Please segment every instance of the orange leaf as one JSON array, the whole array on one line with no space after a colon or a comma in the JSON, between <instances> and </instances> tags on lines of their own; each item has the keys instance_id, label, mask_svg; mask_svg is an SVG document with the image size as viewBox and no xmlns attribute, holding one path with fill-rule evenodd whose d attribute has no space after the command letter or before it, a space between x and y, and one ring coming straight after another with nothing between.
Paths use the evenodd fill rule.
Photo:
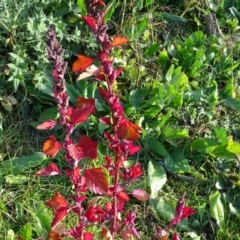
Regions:
<instances>
[{"instance_id":1,"label":"orange leaf","mask_svg":"<svg viewBox=\"0 0 240 240\"><path fill-rule=\"evenodd\" d=\"M115 47L120 46L125 44L129 41L128 40L126 37L114 36L113 38L112 45L110 46Z\"/></svg>"},{"instance_id":2,"label":"orange leaf","mask_svg":"<svg viewBox=\"0 0 240 240\"><path fill-rule=\"evenodd\" d=\"M48 240L62 240L62 239L61 235L53 230L50 230L52 231L48 233Z\"/></svg>"},{"instance_id":3,"label":"orange leaf","mask_svg":"<svg viewBox=\"0 0 240 240\"><path fill-rule=\"evenodd\" d=\"M50 208L56 210L60 208L68 208L68 203L66 199L58 192L56 192L54 196L49 200L44 203Z\"/></svg>"},{"instance_id":4,"label":"orange leaf","mask_svg":"<svg viewBox=\"0 0 240 240\"><path fill-rule=\"evenodd\" d=\"M87 57L83 55L79 55L76 57L78 57L76 61L73 63L72 70L74 72L80 73L84 71L85 71L85 69L89 67L94 61L92 58Z\"/></svg>"},{"instance_id":5,"label":"orange leaf","mask_svg":"<svg viewBox=\"0 0 240 240\"><path fill-rule=\"evenodd\" d=\"M53 157L55 156L57 152L61 149L61 145L56 139L54 136L50 136L49 139L44 142L42 150L45 154L50 156Z\"/></svg>"},{"instance_id":6,"label":"orange leaf","mask_svg":"<svg viewBox=\"0 0 240 240\"><path fill-rule=\"evenodd\" d=\"M123 117L120 121L119 126L116 132L116 133L120 139L121 138L131 141L135 141L139 139L140 137L141 128L137 125L124 118Z\"/></svg>"},{"instance_id":7,"label":"orange leaf","mask_svg":"<svg viewBox=\"0 0 240 240\"><path fill-rule=\"evenodd\" d=\"M95 99L91 98L77 97L77 102L75 106L78 108L83 107L85 105L91 105L95 107Z\"/></svg>"}]
</instances>

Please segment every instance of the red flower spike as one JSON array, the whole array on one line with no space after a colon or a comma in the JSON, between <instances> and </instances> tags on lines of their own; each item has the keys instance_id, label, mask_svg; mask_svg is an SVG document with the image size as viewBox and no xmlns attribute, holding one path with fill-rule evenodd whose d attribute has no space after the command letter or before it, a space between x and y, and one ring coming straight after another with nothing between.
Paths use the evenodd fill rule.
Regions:
<instances>
[{"instance_id":1,"label":"red flower spike","mask_svg":"<svg viewBox=\"0 0 240 240\"><path fill-rule=\"evenodd\" d=\"M124 118L122 118L119 123L118 130L117 128L116 134L117 134L119 138L125 139L131 141L135 141L139 139L140 137L141 128L137 125Z\"/></svg>"},{"instance_id":2,"label":"red flower spike","mask_svg":"<svg viewBox=\"0 0 240 240\"><path fill-rule=\"evenodd\" d=\"M127 43L128 41L129 40L125 37L115 36L114 35L112 43L112 47L115 47L123 45Z\"/></svg>"},{"instance_id":3,"label":"red flower spike","mask_svg":"<svg viewBox=\"0 0 240 240\"><path fill-rule=\"evenodd\" d=\"M83 235L83 239L86 240L93 240L94 239L94 235L93 234L89 232L85 232Z\"/></svg>"},{"instance_id":4,"label":"red flower spike","mask_svg":"<svg viewBox=\"0 0 240 240\"><path fill-rule=\"evenodd\" d=\"M145 190L141 189L136 189L134 190L133 190L132 194L131 192L132 196L133 196L137 199L141 201L145 201L149 199L150 196Z\"/></svg>"},{"instance_id":5,"label":"red flower spike","mask_svg":"<svg viewBox=\"0 0 240 240\"><path fill-rule=\"evenodd\" d=\"M95 107L94 105L85 105L80 108L73 109L71 115L71 119L72 123L76 125L76 124L85 122L86 121L87 121L89 115L93 113L94 113Z\"/></svg>"},{"instance_id":6,"label":"red flower spike","mask_svg":"<svg viewBox=\"0 0 240 240\"><path fill-rule=\"evenodd\" d=\"M108 190L108 184L107 179L104 172L102 168L93 168L91 169L86 169L84 173L84 177L86 178L86 183L90 190L94 192L96 194L107 194Z\"/></svg>"},{"instance_id":7,"label":"red flower spike","mask_svg":"<svg viewBox=\"0 0 240 240\"><path fill-rule=\"evenodd\" d=\"M80 175L80 170L78 166L73 169L67 169L66 172L74 185L76 186L78 183Z\"/></svg>"},{"instance_id":8,"label":"red flower spike","mask_svg":"<svg viewBox=\"0 0 240 240\"><path fill-rule=\"evenodd\" d=\"M143 174L143 172L141 168L141 164L139 163L137 163L135 164L129 168L127 170L126 168L123 174L122 173L122 178L126 181L132 181L139 177Z\"/></svg>"},{"instance_id":9,"label":"red flower spike","mask_svg":"<svg viewBox=\"0 0 240 240\"><path fill-rule=\"evenodd\" d=\"M81 147L81 148L83 152L84 157L92 159L96 159L97 157L97 142L92 140L92 139L87 136L83 135L79 140L78 142L78 146Z\"/></svg>"},{"instance_id":10,"label":"red flower spike","mask_svg":"<svg viewBox=\"0 0 240 240\"><path fill-rule=\"evenodd\" d=\"M91 98L87 99L88 98L78 97L77 98L77 102L75 106L77 107L75 108L80 108L84 106L85 105L94 106L95 109L95 100Z\"/></svg>"},{"instance_id":11,"label":"red flower spike","mask_svg":"<svg viewBox=\"0 0 240 240\"><path fill-rule=\"evenodd\" d=\"M73 63L72 70L73 72L80 73L86 70L86 68L87 68L95 61L91 58L87 57L83 55L79 55L76 57L78 57L76 61Z\"/></svg>"},{"instance_id":12,"label":"red flower spike","mask_svg":"<svg viewBox=\"0 0 240 240\"><path fill-rule=\"evenodd\" d=\"M61 173L57 166L53 163L50 164L46 167L38 171L35 175L40 176L52 176L61 174Z\"/></svg>"},{"instance_id":13,"label":"red flower spike","mask_svg":"<svg viewBox=\"0 0 240 240\"><path fill-rule=\"evenodd\" d=\"M180 239L179 235L175 232L172 238L172 240L180 240Z\"/></svg>"},{"instance_id":14,"label":"red flower spike","mask_svg":"<svg viewBox=\"0 0 240 240\"><path fill-rule=\"evenodd\" d=\"M51 130L55 125L56 127L57 122L53 120L48 120L46 121L41 124L37 126L37 129L42 130Z\"/></svg>"},{"instance_id":15,"label":"red flower spike","mask_svg":"<svg viewBox=\"0 0 240 240\"><path fill-rule=\"evenodd\" d=\"M82 149L78 147L77 149L74 144L69 144L67 147L67 151L69 155L75 162L79 162L84 156Z\"/></svg>"},{"instance_id":16,"label":"red flower spike","mask_svg":"<svg viewBox=\"0 0 240 240\"><path fill-rule=\"evenodd\" d=\"M67 208L69 207L66 199L58 192L56 192L54 196L49 200L44 203L50 208L54 210L56 210L60 208Z\"/></svg>"},{"instance_id":17,"label":"red flower spike","mask_svg":"<svg viewBox=\"0 0 240 240\"><path fill-rule=\"evenodd\" d=\"M51 156L49 157L54 157L61 148L61 144L57 141L55 137L51 135L48 140L45 141L42 148L43 153L46 153L44 154Z\"/></svg>"}]
</instances>

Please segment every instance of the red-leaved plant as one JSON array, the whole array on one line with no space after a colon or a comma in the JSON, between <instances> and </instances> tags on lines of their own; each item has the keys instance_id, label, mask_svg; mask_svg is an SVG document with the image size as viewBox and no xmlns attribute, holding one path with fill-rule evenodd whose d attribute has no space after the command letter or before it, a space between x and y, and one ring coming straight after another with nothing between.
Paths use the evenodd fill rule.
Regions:
<instances>
[{"instance_id":1,"label":"red-leaved plant","mask_svg":"<svg viewBox=\"0 0 240 240\"><path fill-rule=\"evenodd\" d=\"M105 156L105 162L101 167L81 169L79 162L86 158L92 160L97 159L97 143L87 136L82 136L76 142L71 136L77 124L86 122L89 116L95 112L95 100L78 96L76 106L70 106L64 76L68 64L62 60L64 51L58 42L55 33L55 27L51 25L47 33L47 42L48 58L52 66L53 89L52 89L59 113L59 120L48 120L38 126L39 130L49 130L58 125L62 127L64 134L64 140L60 143L54 136L50 136L43 145L42 151L48 156L53 158L62 149L69 167L63 174L53 162L35 174L39 176L67 175L72 183L74 191L73 195L67 199L58 192L49 200L44 203L54 211L54 217L51 224L51 230L48 235L48 240L62 240L65 236L80 240L103 239L126 239L140 238L134 223L136 216L134 211L127 211L124 204L129 201L129 194L141 201L149 199L149 195L144 189L136 189L128 194L127 189L132 182L142 175L141 165L137 162L129 168L125 163L130 155L137 153L141 148L133 143L140 138L141 128L126 118L119 98L113 91L113 85L122 71L121 67L114 69L114 59L110 55L113 48L120 46L128 42L128 38L116 36L111 40L106 32L108 27L104 22L104 17L109 9L102 0L85 0L87 15L81 18L88 25L95 37L99 46L95 59L80 54L72 67L73 72L82 73L97 60L99 64L92 74L100 84L98 90L101 96L109 107L110 113L106 116L99 118L100 123L108 125L109 131L103 132L112 154ZM178 205L175 217L165 230L169 230L181 220L193 214L195 210L185 207L183 198ZM61 222L70 214L76 214L78 221L72 229L66 229ZM104 205L98 205L99 195L105 195L108 200ZM86 197L89 191L97 195L91 199ZM98 231L92 232L93 226L97 227ZM174 239L178 239L176 233Z\"/></svg>"},{"instance_id":2,"label":"red-leaved plant","mask_svg":"<svg viewBox=\"0 0 240 240\"><path fill-rule=\"evenodd\" d=\"M71 197L72 204L63 196L58 192L48 201L44 203L54 211L54 216L51 226L51 231L47 237L52 240L59 240L66 236L81 240L90 240L94 238L95 234L88 229L94 225L97 226L102 239L112 239L117 237L123 239L130 239L134 236L140 239L140 237L134 226L135 215L135 211L124 211L124 217L122 216L125 204L129 199L129 193L127 193L127 187L136 179L142 175L141 165L137 162L130 167L124 167L129 155L135 154L141 149L133 143L140 138L141 128L127 119L124 115L124 111L118 96L113 91L112 87L123 68L114 69L113 65L114 61L110 54L112 49L128 42L127 38L118 36L111 40L106 32L108 27L104 22L104 17L108 9L101 0L86 0L87 12L87 16L83 17L84 22L89 26L99 45L99 49L97 53L97 59L100 64L93 76L101 83L106 83L99 87L98 91L109 107L110 114L99 119L100 122L109 126L110 131L103 133L108 142L108 146L112 154L105 156L105 162L102 167L80 169L79 162L86 158L93 160L97 158L97 143L87 136L82 136L76 143L71 136L74 130L76 125L87 121L89 116L95 112L95 100L78 97L76 105L72 108L69 104L69 97L67 96L64 75L68 64L62 60L64 51L58 42L55 33L55 29L52 24L47 33L47 41L48 59L52 65L53 91L54 96L59 112L59 118L57 121L53 120L48 120L38 126L38 129L45 130L51 129L57 125L61 125L64 132L64 140L60 143L54 136L50 136L43 146L42 151L48 156L53 157L62 149L69 168L65 170L65 174L69 177L73 185L74 193ZM73 72L82 73L96 60L86 56L79 55L72 68ZM36 173L39 176L50 176L63 174L54 163L50 164ZM61 223L69 213L76 214L78 218L78 223L71 229L65 229ZM88 200L86 193L89 191L99 195L106 195L109 200L104 206L98 205L99 196ZM141 189L136 189L130 194L142 201L147 200L149 196L145 190ZM82 204L87 199L88 203Z\"/></svg>"}]
</instances>

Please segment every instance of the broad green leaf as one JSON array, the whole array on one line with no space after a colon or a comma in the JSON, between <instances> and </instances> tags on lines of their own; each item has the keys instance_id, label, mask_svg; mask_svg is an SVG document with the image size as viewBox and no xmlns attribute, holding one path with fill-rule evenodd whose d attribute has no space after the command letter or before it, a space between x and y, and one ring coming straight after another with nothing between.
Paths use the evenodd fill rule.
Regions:
<instances>
[{"instance_id":1,"label":"broad green leaf","mask_svg":"<svg viewBox=\"0 0 240 240\"><path fill-rule=\"evenodd\" d=\"M166 177L166 173L164 169L158 162L150 161L149 160L148 169L148 179L151 191L151 198L156 198L159 192L162 188L166 182L167 178Z\"/></svg>"},{"instance_id":2,"label":"broad green leaf","mask_svg":"<svg viewBox=\"0 0 240 240\"><path fill-rule=\"evenodd\" d=\"M221 127L218 127L214 129L218 142L219 141L223 144L227 144L228 141L226 133L226 129Z\"/></svg>"},{"instance_id":3,"label":"broad green leaf","mask_svg":"<svg viewBox=\"0 0 240 240\"><path fill-rule=\"evenodd\" d=\"M228 144L227 149L228 151L237 155L240 155L240 144L238 142L234 142L233 140L233 142L229 141Z\"/></svg>"},{"instance_id":4,"label":"broad green leaf","mask_svg":"<svg viewBox=\"0 0 240 240\"><path fill-rule=\"evenodd\" d=\"M221 201L221 195L219 191L215 191L215 192L211 194L209 200L211 216L216 220L220 228L224 228L225 224L224 217L224 206L222 202Z\"/></svg>"},{"instance_id":5,"label":"broad green leaf","mask_svg":"<svg viewBox=\"0 0 240 240\"><path fill-rule=\"evenodd\" d=\"M218 146L215 140L208 138L204 139L197 139L193 141L191 145L192 149L198 152L203 153L210 153Z\"/></svg>"},{"instance_id":6,"label":"broad green leaf","mask_svg":"<svg viewBox=\"0 0 240 240\"><path fill-rule=\"evenodd\" d=\"M187 129L182 129L178 128L176 129L174 128L169 127L165 128L162 135L163 139L171 139L182 138L186 138L190 137L188 135Z\"/></svg>"},{"instance_id":7,"label":"broad green leaf","mask_svg":"<svg viewBox=\"0 0 240 240\"><path fill-rule=\"evenodd\" d=\"M7 232L6 240L15 240L16 238L14 231L11 229L10 228Z\"/></svg>"},{"instance_id":8,"label":"broad green leaf","mask_svg":"<svg viewBox=\"0 0 240 240\"><path fill-rule=\"evenodd\" d=\"M30 177L23 175L9 175L5 177L5 179L6 183L11 184L22 184L29 181L30 179Z\"/></svg>"},{"instance_id":9,"label":"broad green leaf","mask_svg":"<svg viewBox=\"0 0 240 240\"><path fill-rule=\"evenodd\" d=\"M148 47L144 54L144 56L150 57L154 55L158 50L160 46L160 43L159 42L155 42L157 43L153 43L150 47Z\"/></svg>"},{"instance_id":10,"label":"broad green leaf","mask_svg":"<svg viewBox=\"0 0 240 240\"><path fill-rule=\"evenodd\" d=\"M184 155L183 151L179 149L175 149L171 151L165 156L164 157L164 161L165 159L166 166L171 172L178 173L191 172L191 169L189 164L187 160Z\"/></svg>"},{"instance_id":11,"label":"broad green leaf","mask_svg":"<svg viewBox=\"0 0 240 240\"><path fill-rule=\"evenodd\" d=\"M38 166L46 159L46 155L44 153L40 152L35 152L34 154L30 156L26 156L18 158L16 158L8 160L5 161L0 164L0 173L3 174L7 174L11 173L14 174L18 174L24 171L28 168L30 167L34 167Z\"/></svg>"},{"instance_id":12,"label":"broad green leaf","mask_svg":"<svg viewBox=\"0 0 240 240\"><path fill-rule=\"evenodd\" d=\"M31 240L32 238L32 229L30 223L26 223L23 228L22 237L24 240Z\"/></svg>"},{"instance_id":13,"label":"broad green leaf","mask_svg":"<svg viewBox=\"0 0 240 240\"><path fill-rule=\"evenodd\" d=\"M144 139L143 141L144 147L148 150L157 154L161 156L163 156L167 154L167 152L164 146L156 139L150 138L152 139Z\"/></svg>"},{"instance_id":14,"label":"broad green leaf","mask_svg":"<svg viewBox=\"0 0 240 240\"><path fill-rule=\"evenodd\" d=\"M226 106L231 108L237 111L240 111L240 98L234 98L236 99L232 98L228 97L229 98L226 98L224 102L223 102Z\"/></svg>"},{"instance_id":15,"label":"broad green leaf","mask_svg":"<svg viewBox=\"0 0 240 240\"><path fill-rule=\"evenodd\" d=\"M46 121L50 119L52 120L56 120L59 116L59 112L57 107L53 107L51 108L50 108L46 110L42 113L41 114L38 120L41 122L42 122Z\"/></svg>"},{"instance_id":16,"label":"broad green leaf","mask_svg":"<svg viewBox=\"0 0 240 240\"><path fill-rule=\"evenodd\" d=\"M177 88L181 88L185 86L188 82L188 78L186 74L182 73L175 75L170 81L169 83L172 85L176 86Z\"/></svg>"},{"instance_id":17,"label":"broad green leaf","mask_svg":"<svg viewBox=\"0 0 240 240\"><path fill-rule=\"evenodd\" d=\"M239 22L240 20L240 12L234 7L230 7L229 9L233 16L237 18Z\"/></svg>"},{"instance_id":18,"label":"broad green leaf","mask_svg":"<svg viewBox=\"0 0 240 240\"><path fill-rule=\"evenodd\" d=\"M51 227L51 223L52 219L51 214L50 215L47 208L43 203L39 203L39 204L36 210L36 215L35 213L36 220L38 227L41 231L42 233L46 233L50 231Z\"/></svg>"},{"instance_id":19,"label":"broad green leaf","mask_svg":"<svg viewBox=\"0 0 240 240\"><path fill-rule=\"evenodd\" d=\"M85 2L85 0L77 0L77 4L80 10L82 16L86 16L87 12Z\"/></svg>"}]
</instances>

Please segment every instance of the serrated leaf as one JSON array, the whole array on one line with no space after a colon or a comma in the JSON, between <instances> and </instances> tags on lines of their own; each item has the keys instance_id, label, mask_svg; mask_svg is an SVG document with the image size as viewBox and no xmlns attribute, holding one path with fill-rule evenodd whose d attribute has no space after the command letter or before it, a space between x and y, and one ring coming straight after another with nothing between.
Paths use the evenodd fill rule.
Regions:
<instances>
[{"instance_id":1,"label":"serrated leaf","mask_svg":"<svg viewBox=\"0 0 240 240\"><path fill-rule=\"evenodd\" d=\"M94 192L96 194L106 194L108 190L108 184L107 179L105 173L102 168L92 168L90 169L86 169L84 173L84 177L86 178L86 183L90 190Z\"/></svg>"},{"instance_id":2,"label":"serrated leaf","mask_svg":"<svg viewBox=\"0 0 240 240\"><path fill-rule=\"evenodd\" d=\"M210 195L209 200L211 216L216 220L220 228L224 228L225 224L224 215L224 206L222 202L221 201L221 195L219 191L216 191Z\"/></svg>"},{"instance_id":3,"label":"serrated leaf","mask_svg":"<svg viewBox=\"0 0 240 240\"><path fill-rule=\"evenodd\" d=\"M155 198L166 182L167 181L166 174L166 173L163 167L157 162L149 161L148 168L148 179L151 191L151 198Z\"/></svg>"}]
</instances>

